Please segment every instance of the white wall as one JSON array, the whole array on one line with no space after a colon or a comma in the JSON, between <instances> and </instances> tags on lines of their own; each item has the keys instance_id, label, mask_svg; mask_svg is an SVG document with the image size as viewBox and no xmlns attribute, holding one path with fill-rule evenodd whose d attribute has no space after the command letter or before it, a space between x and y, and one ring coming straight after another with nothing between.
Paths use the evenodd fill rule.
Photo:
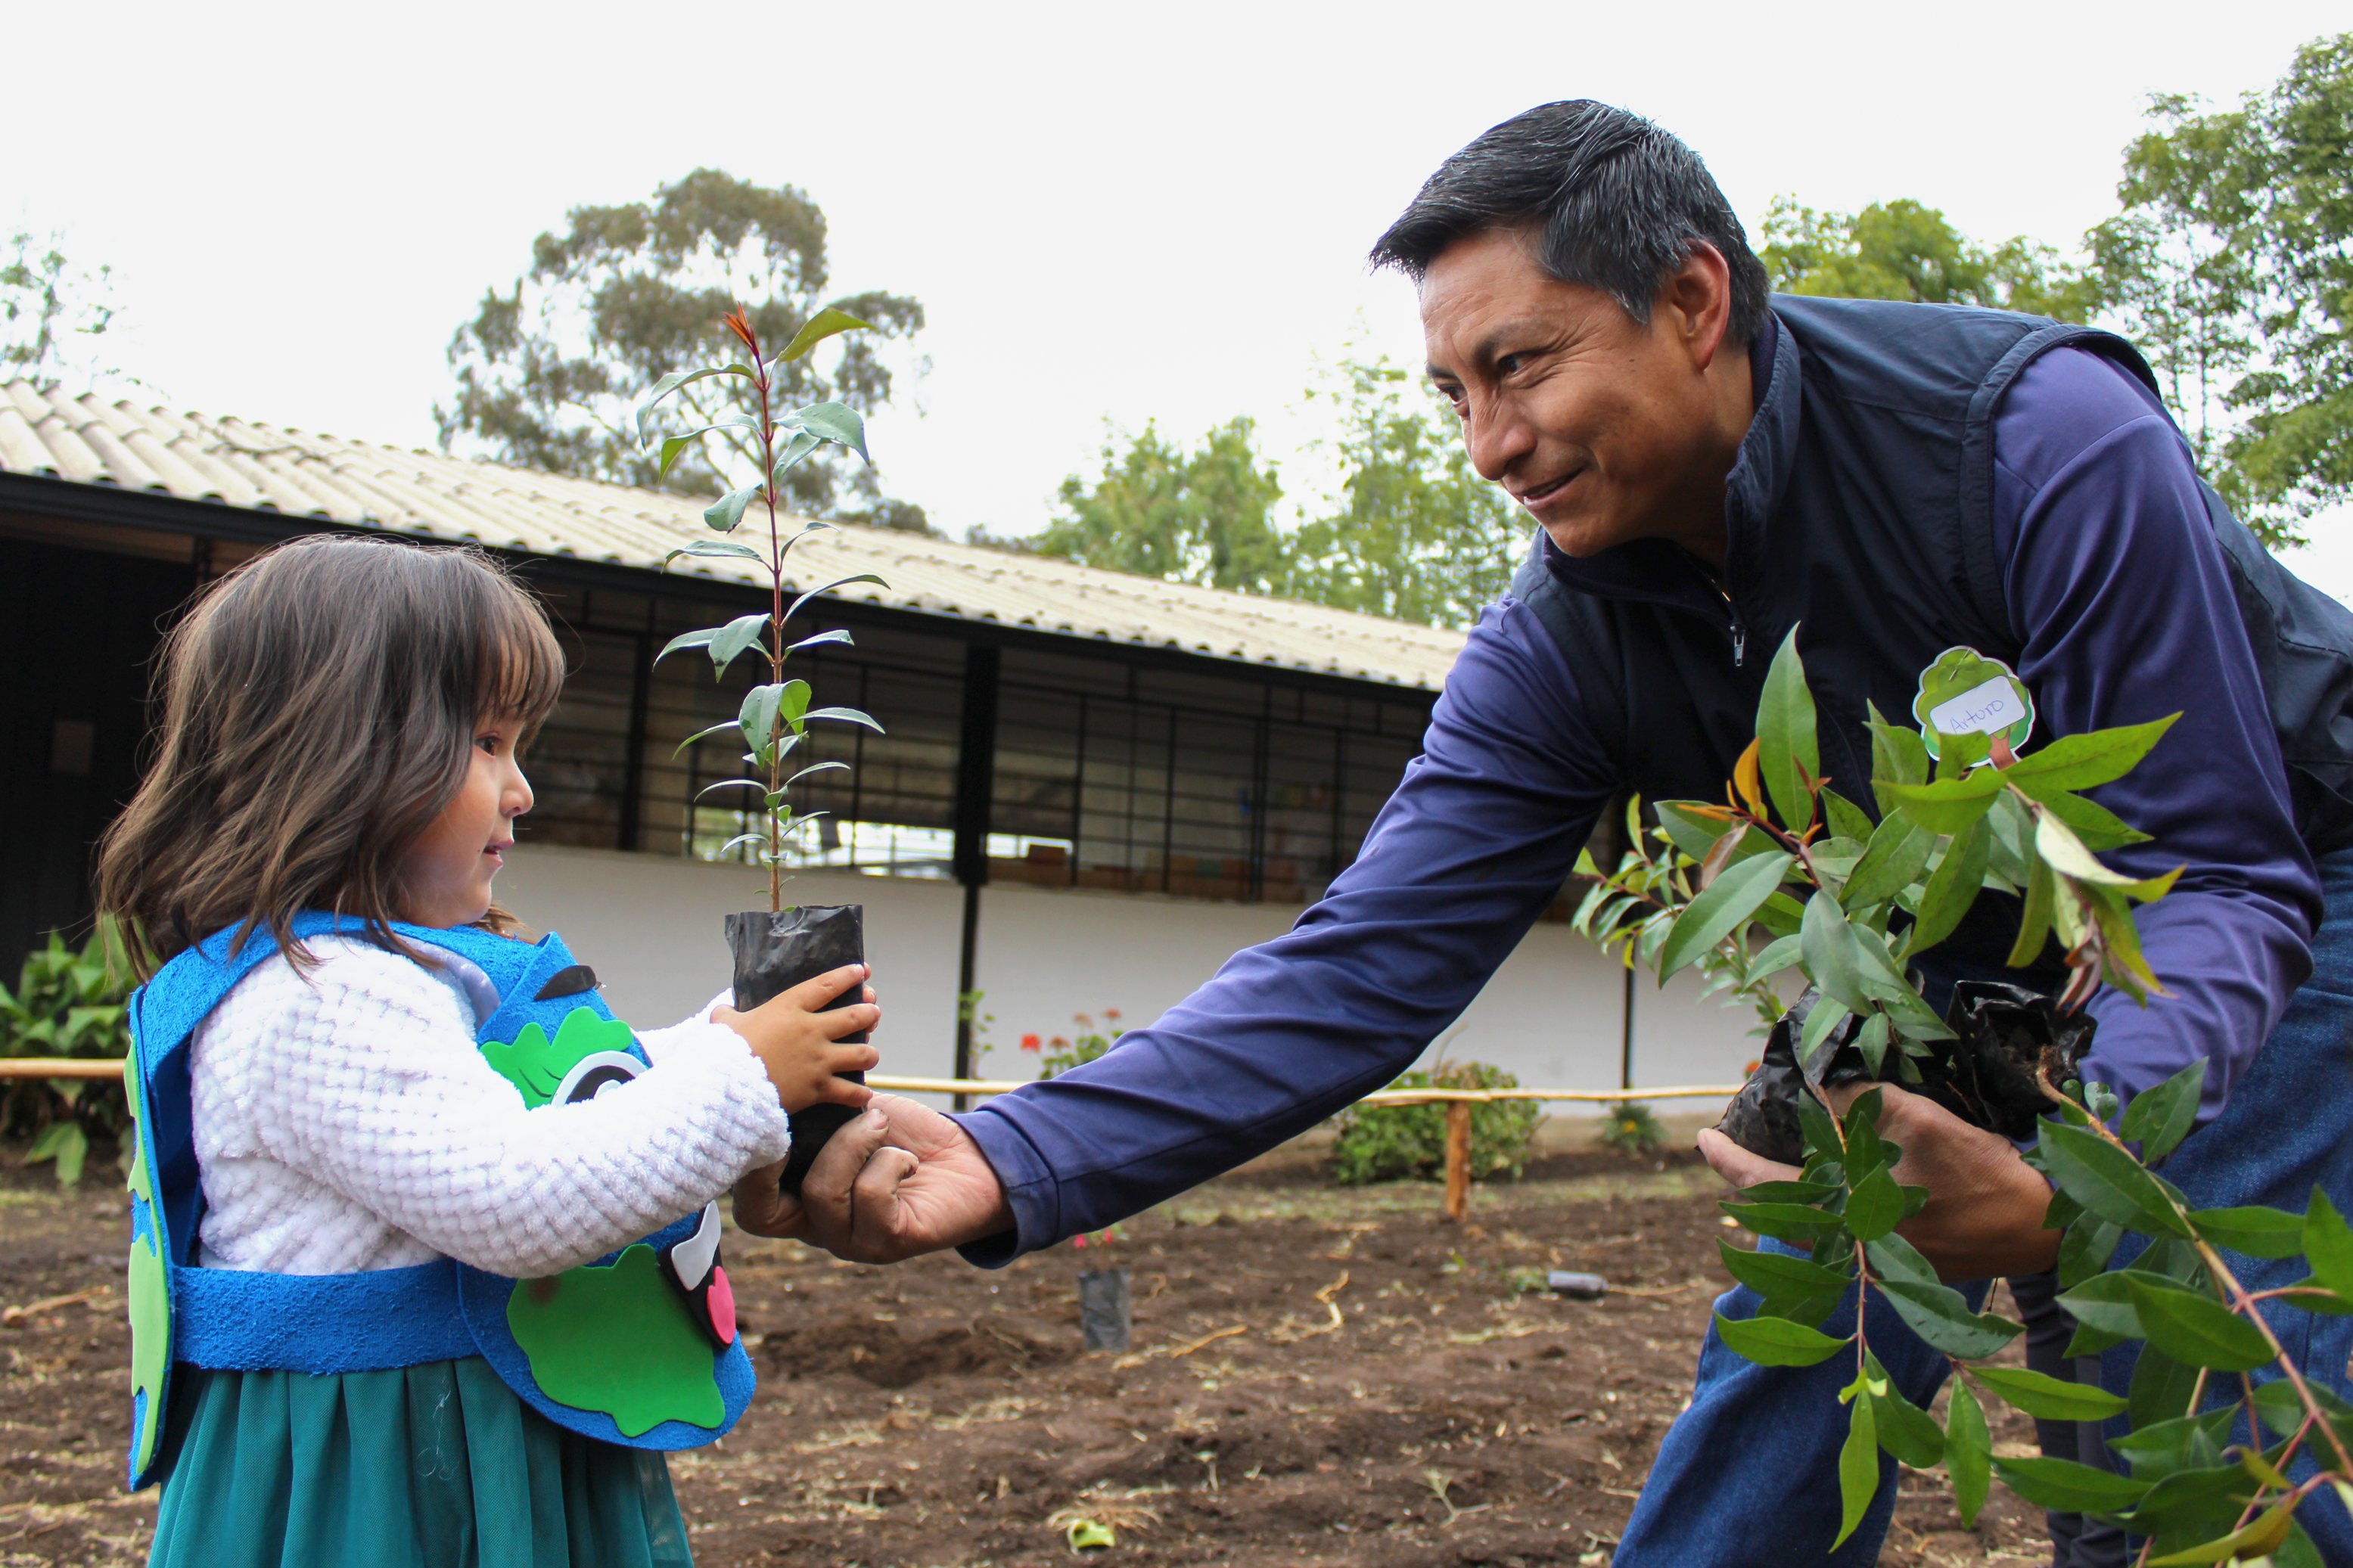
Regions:
<instances>
[{"instance_id":1,"label":"white wall","mask_svg":"<svg viewBox=\"0 0 2353 1568\"><path fill-rule=\"evenodd\" d=\"M1232 952L1284 932L1301 911L1293 908L998 885L984 889L975 970L990 1025L984 1077L1028 1078L1036 1060L1017 1048L1022 1034L1069 1034L1073 1016L1119 1009L1127 1026L1145 1026L1208 978ZM749 869L660 856L541 847L520 848L498 883L501 901L537 930L559 930L578 957L596 968L617 1014L648 1026L666 1024L696 1008L729 982L723 916L765 904L765 883ZM1622 1030L1622 971L1564 926L1538 925L1429 1054L1503 1065L1528 1086L1602 1089L1618 1086ZM868 949L886 1016L877 1038L889 1073L945 1077L952 1069L963 890L951 882L804 873L787 886L799 903L864 903ZM1688 976L1661 993L1647 973L1637 984L1635 1082L1639 1085L1734 1083L1762 1043L1744 1037L1750 1014L1694 1000Z\"/></svg>"}]
</instances>

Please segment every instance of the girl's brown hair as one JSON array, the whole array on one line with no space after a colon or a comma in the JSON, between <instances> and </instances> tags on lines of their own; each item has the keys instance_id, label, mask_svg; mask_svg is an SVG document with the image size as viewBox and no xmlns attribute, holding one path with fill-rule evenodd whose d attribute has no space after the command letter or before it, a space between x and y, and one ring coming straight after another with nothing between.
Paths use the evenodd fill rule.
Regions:
<instances>
[{"instance_id":1,"label":"girl's brown hair","mask_svg":"<svg viewBox=\"0 0 2353 1568\"><path fill-rule=\"evenodd\" d=\"M266 926L291 962L303 961L290 925L301 910L329 910L360 918L378 941L399 946L387 926L404 902L399 862L461 788L479 721L498 715L535 726L554 706L564 680L565 658L539 605L498 563L477 551L322 534L277 545L221 578L164 640L157 679L164 712L153 762L133 800L106 833L100 850L99 906L130 922L143 971L222 930L241 926L237 943Z\"/></svg>"}]
</instances>

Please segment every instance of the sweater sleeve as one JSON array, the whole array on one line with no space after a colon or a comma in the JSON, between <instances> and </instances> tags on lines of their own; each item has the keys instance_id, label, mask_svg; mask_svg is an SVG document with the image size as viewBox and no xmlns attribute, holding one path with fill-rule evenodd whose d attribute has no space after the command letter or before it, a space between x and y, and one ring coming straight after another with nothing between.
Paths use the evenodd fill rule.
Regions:
<instances>
[{"instance_id":1,"label":"sweater sleeve","mask_svg":"<svg viewBox=\"0 0 2353 1568\"><path fill-rule=\"evenodd\" d=\"M197 1047L233 1052L232 1096L258 1150L441 1253L492 1272L522 1279L556 1273L611 1251L708 1203L748 1170L780 1158L788 1145L787 1120L756 1058L730 1029L690 1021L639 1078L581 1104L533 1108L480 1055L455 996L410 960L359 943L318 944L323 960L307 979L275 959L247 978L216 1013Z\"/></svg>"},{"instance_id":2,"label":"sweater sleeve","mask_svg":"<svg viewBox=\"0 0 2353 1568\"><path fill-rule=\"evenodd\" d=\"M2135 915L2146 960L2170 994L2141 1008L2121 992L2105 989L2089 1006L2099 1024L2088 1070L2127 1100L2201 1057L2211 1064L2200 1121L2211 1121L2312 967L2308 944L2321 912L2317 872L2296 830L2285 769L2248 637L2186 445L2151 392L2119 366L2087 351L2058 349L2022 371L1996 413L1995 538L2006 563L2005 595L2024 643L2020 672L2036 696L2044 737L2182 715L2137 771L2091 795L2153 840L2104 857L2136 877L2184 868L2174 891Z\"/></svg>"}]
</instances>

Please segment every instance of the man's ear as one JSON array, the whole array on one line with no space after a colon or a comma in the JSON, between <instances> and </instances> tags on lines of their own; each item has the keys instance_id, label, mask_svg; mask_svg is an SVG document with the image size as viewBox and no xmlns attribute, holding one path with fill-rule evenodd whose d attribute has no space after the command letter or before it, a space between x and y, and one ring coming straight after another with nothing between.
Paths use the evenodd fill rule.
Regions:
<instances>
[{"instance_id":1,"label":"man's ear","mask_svg":"<svg viewBox=\"0 0 2353 1568\"><path fill-rule=\"evenodd\" d=\"M1731 289L1728 263L1711 243L1694 238L1689 242L1683 264L1663 282L1654 305L1654 320L1669 330L1690 355L1694 370L1705 372L1724 346L1729 324Z\"/></svg>"}]
</instances>

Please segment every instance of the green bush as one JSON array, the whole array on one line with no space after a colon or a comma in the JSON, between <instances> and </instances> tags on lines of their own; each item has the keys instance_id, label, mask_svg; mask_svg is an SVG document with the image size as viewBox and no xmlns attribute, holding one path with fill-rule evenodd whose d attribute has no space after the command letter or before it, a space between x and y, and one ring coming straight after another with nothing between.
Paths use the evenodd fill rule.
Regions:
<instances>
[{"instance_id":1,"label":"green bush","mask_svg":"<svg viewBox=\"0 0 2353 1568\"><path fill-rule=\"evenodd\" d=\"M59 933L51 932L47 946L28 953L14 994L0 985L0 1058L122 1058L128 1050L127 996L132 984L132 970L112 921L102 918L96 931L79 952L68 946ZM94 1135L116 1136L128 1119L123 1091L119 1082L71 1079L11 1079L0 1096L0 1130L32 1140L26 1163L54 1161L59 1184L71 1186L79 1177Z\"/></svg>"},{"instance_id":2,"label":"green bush","mask_svg":"<svg viewBox=\"0 0 2353 1568\"><path fill-rule=\"evenodd\" d=\"M1334 1118L1333 1175L1341 1185L1409 1179L1433 1180L1443 1178L1447 1106L1435 1104L1357 1106ZM1525 1167L1542 1111L1536 1101L1514 1100L1471 1104L1470 1174L1474 1181L1506 1175L1516 1178ZM1479 1062L1462 1062L1407 1073L1388 1087L1395 1089L1517 1089L1517 1078L1501 1068Z\"/></svg>"},{"instance_id":3,"label":"green bush","mask_svg":"<svg viewBox=\"0 0 2353 1568\"><path fill-rule=\"evenodd\" d=\"M1638 1156L1648 1155L1662 1146L1666 1140L1666 1129L1655 1114L1642 1102L1623 1100L1610 1106L1598 1138L1600 1142L1621 1152Z\"/></svg>"}]
</instances>

